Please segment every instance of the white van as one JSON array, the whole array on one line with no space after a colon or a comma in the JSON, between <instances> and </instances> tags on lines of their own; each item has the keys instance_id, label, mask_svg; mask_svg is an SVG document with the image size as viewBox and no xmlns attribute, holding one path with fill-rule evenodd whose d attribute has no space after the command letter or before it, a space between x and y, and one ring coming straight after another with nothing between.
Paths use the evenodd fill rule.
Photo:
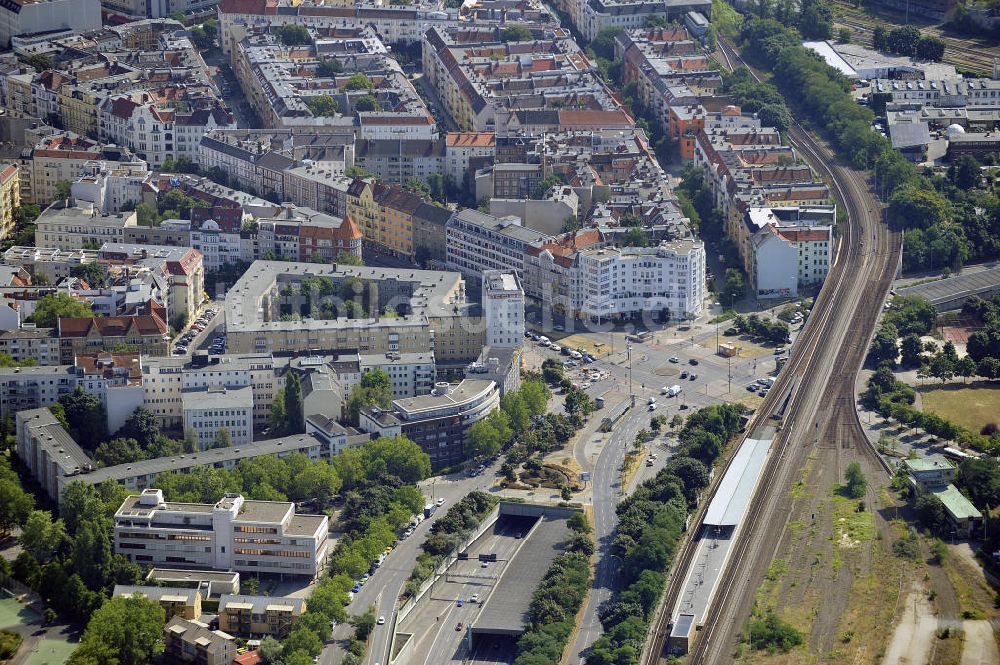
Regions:
<instances>
[{"instance_id":1,"label":"white van","mask_svg":"<svg viewBox=\"0 0 1000 665\"><path fill-rule=\"evenodd\" d=\"M669 397L673 397L679 395L682 391L682 387L679 385L675 385L670 387L667 393Z\"/></svg>"}]
</instances>

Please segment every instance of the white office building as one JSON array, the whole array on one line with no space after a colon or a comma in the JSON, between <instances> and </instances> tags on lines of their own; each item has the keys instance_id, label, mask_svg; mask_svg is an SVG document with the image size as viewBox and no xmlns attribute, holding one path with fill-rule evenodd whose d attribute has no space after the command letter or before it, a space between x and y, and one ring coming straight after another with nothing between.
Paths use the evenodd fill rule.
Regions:
<instances>
[{"instance_id":1,"label":"white office building","mask_svg":"<svg viewBox=\"0 0 1000 665\"><path fill-rule=\"evenodd\" d=\"M215 504L167 503L161 490L150 488L127 498L115 514L114 551L142 565L200 568L266 574L316 577L323 569L328 553L329 518L324 515L296 515L294 503L246 500L240 494L226 494Z\"/></svg>"},{"instance_id":2,"label":"white office building","mask_svg":"<svg viewBox=\"0 0 1000 665\"><path fill-rule=\"evenodd\" d=\"M592 249L579 252L573 283L576 285L574 303L579 314L594 319L613 317L637 317L645 313L659 317L667 310L671 319L683 319L696 317L702 313L706 294L705 277L705 252L703 242L696 240L681 240L663 243L655 247L636 247Z\"/></svg>"},{"instance_id":3,"label":"white office building","mask_svg":"<svg viewBox=\"0 0 1000 665\"><path fill-rule=\"evenodd\" d=\"M483 319L486 326L486 346L493 347L514 348L522 345L525 331L525 319L524 306L525 296L517 272L489 270L483 273L482 303L483 307Z\"/></svg>"},{"instance_id":4,"label":"white office building","mask_svg":"<svg viewBox=\"0 0 1000 665\"><path fill-rule=\"evenodd\" d=\"M229 387L215 385L203 388L190 389L182 391L183 423L185 431L192 429L197 433L200 451L212 448L220 431L224 429L229 432L233 446L237 447L253 442L253 390L251 386Z\"/></svg>"}]
</instances>

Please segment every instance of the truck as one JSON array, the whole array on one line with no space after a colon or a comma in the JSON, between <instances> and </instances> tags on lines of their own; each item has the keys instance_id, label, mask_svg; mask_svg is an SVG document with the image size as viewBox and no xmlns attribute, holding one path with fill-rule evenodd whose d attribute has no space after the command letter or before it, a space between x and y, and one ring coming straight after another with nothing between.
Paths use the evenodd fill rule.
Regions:
<instances>
[{"instance_id":1,"label":"truck","mask_svg":"<svg viewBox=\"0 0 1000 665\"><path fill-rule=\"evenodd\" d=\"M683 390L681 386L676 384L667 389L667 393L668 397L674 397L680 394Z\"/></svg>"},{"instance_id":2,"label":"truck","mask_svg":"<svg viewBox=\"0 0 1000 665\"><path fill-rule=\"evenodd\" d=\"M424 517L428 518L437 510L437 505L433 503L425 504L424 511Z\"/></svg>"}]
</instances>

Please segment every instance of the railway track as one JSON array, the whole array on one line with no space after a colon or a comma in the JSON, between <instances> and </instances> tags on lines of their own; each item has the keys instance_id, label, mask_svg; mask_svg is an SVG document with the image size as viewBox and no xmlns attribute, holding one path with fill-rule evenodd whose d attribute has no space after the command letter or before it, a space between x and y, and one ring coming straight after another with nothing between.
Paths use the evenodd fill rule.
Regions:
<instances>
[{"instance_id":1,"label":"railway track","mask_svg":"<svg viewBox=\"0 0 1000 665\"><path fill-rule=\"evenodd\" d=\"M738 634L752 605L754 585L750 583L761 576L785 530L785 520L766 519L772 515L789 515L790 499L783 491L793 474L804 465L807 445L793 445L793 435L801 442L828 436L835 442L837 470L840 474L842 450L854 449L882 468L861 427L854 405L854 378L863 361L884 298L893 279L898 262L900 237L880 223L881 206L870 192L865 175L835 164L835 157L796 124L789 133L790 142L826 177L849 214L834 264L804 330L774 390L759 409L751 428L772 413L777 403L794 387L782 430L775 436L773 448L719 584L689 663L719 663L730 657L734 631ZM683 579L696 549L696 538L685 543L663 604L654 620L654 632L643 663L650 665L659 662ZM719 42L726 61L746 65L729 45ZM823 416L813 416L822 397L832 406ZM820 432L820 417L825 425Z\"/></svg>"}]
</instances>

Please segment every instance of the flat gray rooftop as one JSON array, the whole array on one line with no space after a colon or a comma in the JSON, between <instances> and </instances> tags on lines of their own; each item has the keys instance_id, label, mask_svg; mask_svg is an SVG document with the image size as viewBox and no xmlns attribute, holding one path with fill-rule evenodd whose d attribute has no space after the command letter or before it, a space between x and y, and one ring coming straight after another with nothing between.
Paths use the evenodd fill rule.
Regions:
<instances>
[{"instance_id":1,"label":"flat gray rooftop","mask_svg":"<svg viewBox=\"0 0 1000 665\"><path fill-rule=\"evenodd\" d=\"M703 523L707 526L735 526L741 520L758 481L761 470L769 452L772 440L747 438L740 447L721 482L713 499L707 510Z\"/></svg>"},{"instance_id":2,"label":"flat gray rooftop","mask_svg":"<svg viewBox=\"0 0 1000 665\"><path fill-rule=\"evenodd\" d=\"M525 543L506 567L493 592L488 598L482 611L471 627L473 633L516 636L521 634L528 619L528 612L532 596L554 560L563 551L561 546L569 534L566 519L543 516L531 532Z\"/></svg>"},{"instance_id":3,"label":"flat gray rooftop","mask_svg":"<svg viewBox=\"0 0 1000 665\"><path fill-rule=\"evenodd\" d=\"M903 288L897 290L898 295L918 295L927 299L933 304L940 309L942 305L947 305L959 299L1000 291L1000 266L974 272L969 272L931 282Z\"/></svg>"}]
</instances>

